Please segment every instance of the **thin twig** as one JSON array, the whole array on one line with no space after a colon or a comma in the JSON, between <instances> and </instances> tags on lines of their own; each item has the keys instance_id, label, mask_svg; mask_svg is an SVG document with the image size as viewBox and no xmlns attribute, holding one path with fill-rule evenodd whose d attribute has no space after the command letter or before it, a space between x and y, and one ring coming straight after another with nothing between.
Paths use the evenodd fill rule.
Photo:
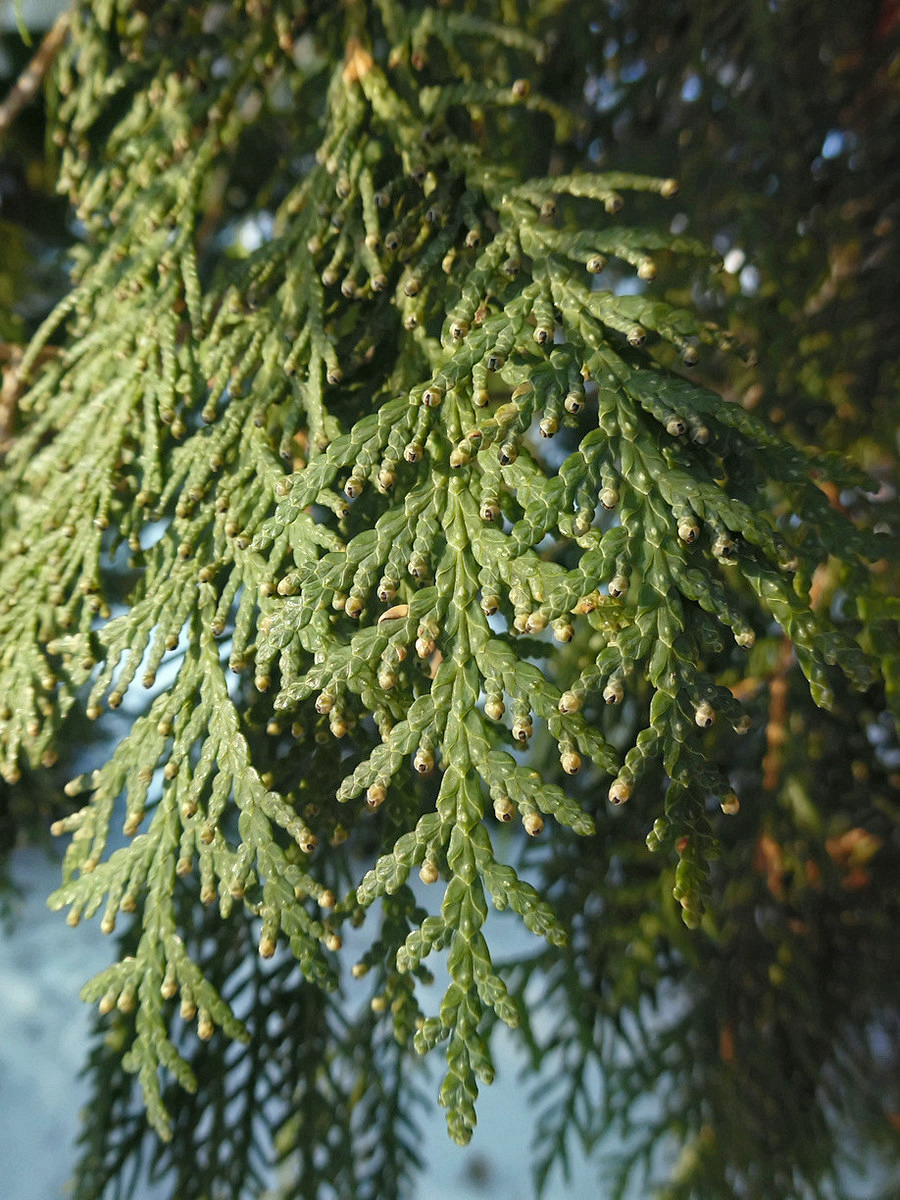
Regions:
<instances>
[{"instance_id":1,"label":"thin twig","mask_svg":"<svg viewBox=\"0 0 900 1200\"><path fill-rule=\"evenodd\" d=\"M0 139L5 134L19 113L35 96L39 90L43 79L64 42L69 26L69 11L64 11L58 17L43 39L34 57L11 89L6 99L0 107Z\"/></svg>"}]
</instances>

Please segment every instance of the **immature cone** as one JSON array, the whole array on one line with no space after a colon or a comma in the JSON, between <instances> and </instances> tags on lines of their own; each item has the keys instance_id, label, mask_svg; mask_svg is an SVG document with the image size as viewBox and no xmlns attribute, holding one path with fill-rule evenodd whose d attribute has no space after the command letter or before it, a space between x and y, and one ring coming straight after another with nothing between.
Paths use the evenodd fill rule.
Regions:
<instances>
[{"instance_id":1,"label":"immature cone","mask_svg":"<svg viewBox=\"0 0 900 1200\"><path fill-rule=\"evenodd\" d=\"M630 784L617 778L610 787L608 795L610 802L617 805L626 802L630 797L632 790Z\"/></svg>"},{"instance_id":2,"label":"immature cone","mask_svg":"<svg viewBox=\"0 0 900 1200\"><path fill-rule=\"evenodd\" d=\"M432 860L426 859L420 868L419 875L422 882L429 885L435 883L439 877L439 872L437 864Z\"/></svg>"},{"instance_id":3,"label":"immature cone","mask_svg":"<svg viewBox=\"0 0 900 1200\"><path fill-rule=\"evenodd\" d=\"M370 808L377 809L386 800L386 789L383 784L376 782L371 785L367 791L367 803Z\"/></svg>"},{"instance_id":4,"label":"immature cone","mask_svg":"<svg viewBox=\"0 0 900 1200\"><path fill-rule=\"evenodd\" d=\"M561 764L564 771L568 774L575 774L580 770L582 763L581 756L574 750L565 751L561 756Z\"/></svg>"},{"instance_id":5,"label":"immature cone","mask_svg":"<svg viewBox=\"0 0 900 1200\"><path fill-rule=\"evenodd\" d=\"M516 811L515 806L508 797L500 797L494 801L493 805L495 817L502 822L507 823L513 820Z\"/></svg>"},{"instance_id":6,"label":"immature cone","mask_svg":"<svg viewBox=\"0 0 900 1200\"><path fill-rule=\"evenodd\" d=\"M529 717L516 717L513 722L512 731L513 738L517 741L525 743L532 735L533 731L532 723Z\"/></svg>"},{"instance_id":7,"label":"immature cone","mask_svg":"<svg viewBox=\"0 0 900 1200\"><path fill-rule=\"evenodd\" d=\"M716 714L715 711L710 704L704 702L698 706L695 712L695 723L702 728L707 728L714 723Z\"/></svg>"},{"instance_id":8,"label":"immature cone","mask_svg":"<svg viewBox=\"0 0 900 1200\"><path fill-rule=\"evenodd\" d=\"M436 644L433 638L425 636L416 638L415 647L417 656L422 659L430 658L434 652Z\"/></svg>"},{"instance_id":9,"label":"immature cone","mask_svg":"<svg viewBox=\"0 0 900 1200\"><path fill-rule=\"evenodd\" d=\"M413 763L415 770L420 774L425 775L430 774L434 767L434 757L430 750L420 747L416 752Z\"/></svg>"}]
</instances>

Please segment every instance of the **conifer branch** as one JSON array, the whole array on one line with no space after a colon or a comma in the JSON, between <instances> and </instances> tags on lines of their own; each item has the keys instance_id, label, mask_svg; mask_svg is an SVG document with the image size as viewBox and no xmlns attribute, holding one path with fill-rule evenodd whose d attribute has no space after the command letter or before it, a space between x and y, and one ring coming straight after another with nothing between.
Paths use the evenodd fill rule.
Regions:
<instances>
[{"instance_id":1,"label":"conifer branch","mask_svg":"<svg viewBox=\"0 0 900 1200\"><path fill-rule=\"evenodd\" d=\"M738 804L711 726L746 734L750 717L735 694L756 638L775 623L791 641L815 702L827 708L844 677L864 689L883 669L863 636L812 601L815 572L834 557L860 609L885 538L855 525L828 501L821 484L871 486L862 471L791 447L751 413L683 376L704 348L742 352L733 335L659 296L653 279L681 256L715 265L697 240L620 221L627 197L672 198L675 181L613 172L522 178L512 162L496 161L483 130L549 127L562 139L578 122L528 84L523 65L545 53L538 40L464 14L394 5L310 6L308 63L298 66L292 5L217 6L207 14L169 3L152 16L122 3L76 5L59 62L61 180L86 231L70 293L34 337L19 370L30 382L0 487L5 518L0 583L0 768L7 781L51 749L72 704L96 718L141 683L153 699L106 761L68 785L83 805L54 828L73 835L53 905L113 930L121 914L134 914L133 950L85 987L86 999L127 1016L125 1067L137 1074L153 1126L173 1136L161 1067L190 1090L200 1081L173 1028L175 1002L200 1039L251 1034L187 935L178 899L188 886L225 921L251 923L262 960L290 950L308 987L338 986L344 927L383 923L356 967L379 972L374 1001L400 1044L445 1048L447 1071L440 1095L453 1138L471 1137L478 1087L494 1078L489 1033L494 1017L515 1028L522 1015L487 941L489 901L559 951L571 925L508 861L498 829L517 820L528 836L593 838L599 814L574 778L581 772L616 805L640 806L648 846L673 858L671 889L689 928L701 923L716 844L708 801L734 814ZM262 245L242 252L233 231L203 225L207 188L234 173L262 112L277 118L286 97L325 107L291 133L290 172ZM436 1015L420 1012L416 991L431 954L445 951L450 980ZM466 69L467 53L489 27L504 55L492 87ZM622 705L632 714L624 738L609 736L600 713ZM413 869L440 894L429 913L414 902ZM122 816L126 845L109 853L110 822ZM225 61L210 19L236 39Z\"/></svg>"}]
</instances>

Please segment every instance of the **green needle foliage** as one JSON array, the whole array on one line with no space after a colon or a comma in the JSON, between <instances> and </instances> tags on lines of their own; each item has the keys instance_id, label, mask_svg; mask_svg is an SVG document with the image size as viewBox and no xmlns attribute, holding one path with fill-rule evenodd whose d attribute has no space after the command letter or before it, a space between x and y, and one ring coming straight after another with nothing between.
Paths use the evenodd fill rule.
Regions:
<instances>
[{"instance_id":1,"label":"green needle foliage","mask_svg":"<svg viewBox=\"0 0 900 1200\"><path fill-rule=\"evenodd\" d=\"M82 804L53 828L72 835L52 907L123 930L120 958L83 989L112 1023L91 1064L109 1083L85 1133L77 1195L97 1198L148 1156L179 1194L258 1195L273 1154L294 1170L284 1195L400 1196L417 1164L404 1051L445 1054L440 1101L457 1142L472 1137L479 1087L495 1077L490 1035L499 1020L539 1048L523 998L527 977L542 971L548 992L601 972L620 932L645 966L559 1040L613 1069L592 1023L644 1002L676 960L702 969L701 921L725 962L746 955L750 1008L771 967L748 931L766 884L753 860L759 817L731 855L748 887L735 897L712 866L741 781L761 769L759 680L779 675L785 645L804 674L802 712L853 706L847 687L898 696L897 613L882 586L890 539L865 500L880 484L835 453L805 450L686 370L749 353L695 305L666 296L665 276L712 279L721 262L701 239L670 231L674 179L587 169L571 147L588 125L559 101L548 33L579 5L345 3L75 3L69 37L54 67L50 120L63 188L80 223L71 290L36 332L18 368L17 424L0 479L0 754L6 783L53 754L73 705L95 718L148 690L127 737L65 789ZM525 966L498 967L488 911L510 909L549 949ZM709 1161L708 1120L691 1096L676 1106L697 1140L679 1169L692 1186L733 1186ZM591 906L635 854L644 881L620 918ZM545 837L536 887L504 825L519 821L530 838ZM437 1011L423 1011L420 987L441 951L448 978ZM621 1066L620 1105L649 1082ZM160 1144L149 1150L133 1084L133 1074ZM359 1022L342 1008L353 987L368 1003ZM555 1128L543 1173L565 1149L566 1130ZM582 1074L559 1112L577 1115ZM730 1090L716 1076L705 1099Z\"/></svg>"}]
</instances>

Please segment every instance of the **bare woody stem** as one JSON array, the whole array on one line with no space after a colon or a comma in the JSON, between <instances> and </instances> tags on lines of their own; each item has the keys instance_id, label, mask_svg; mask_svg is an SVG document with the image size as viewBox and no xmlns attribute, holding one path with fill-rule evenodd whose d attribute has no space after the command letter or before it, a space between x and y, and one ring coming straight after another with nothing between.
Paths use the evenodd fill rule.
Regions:
<instances>
[{"instance_id":1,"label":"bare woody stem","mask_svg":"<svg viewBox=\"0 0 900 1200\"><path fill-rule=\"evenodd\" d=\"M59 51L68 33L70 16L67 10L60 14L43 39L38 50L27 67L13 86L5 100L0 107L0 139L4 136L19 114L37 95L43 79Z\"/></svg>"}]
</instances>

